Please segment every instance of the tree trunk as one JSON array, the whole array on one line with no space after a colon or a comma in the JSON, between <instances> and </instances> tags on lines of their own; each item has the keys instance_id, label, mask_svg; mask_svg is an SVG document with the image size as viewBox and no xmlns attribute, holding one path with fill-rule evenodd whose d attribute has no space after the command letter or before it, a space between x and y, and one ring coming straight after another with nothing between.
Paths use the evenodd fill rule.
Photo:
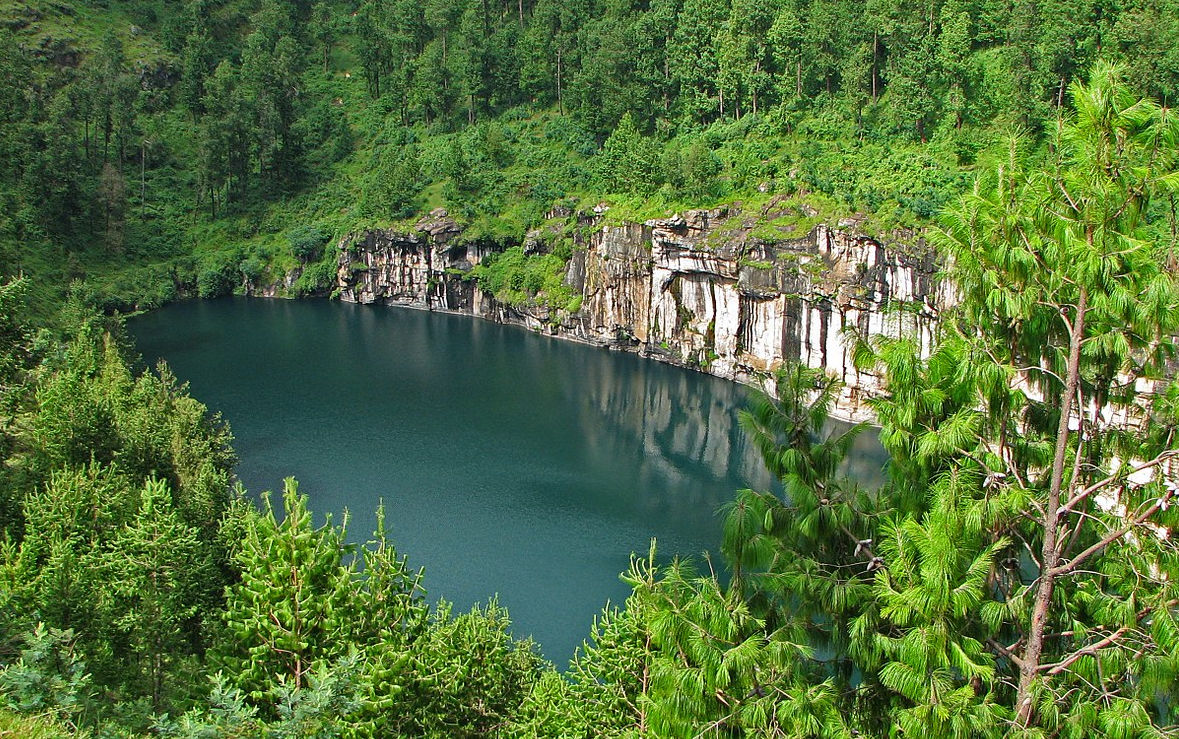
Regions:
<instances>
[{"instance_id":1,"label":"tree trunk","mask_svg":"<svg viewBox=\"0 0 1179 739\"><path fill-rule=\"evenodd\" d=\"M874 30L873 39L873 55L871 76L872 98L875 102L877 98L877 72L878 50L878 32Z\"/></svg>"},{"instance_id":2,"label":"tree trunk","mask_svg":"<svg viewBox=\"0 0 1179 739\"><path fill-rule=\"evenodd\" d=\"M141 141L141 221L145 214L146 189L145 178L145 151L146 141Z\"/></svg>"},{"instance_id":3,"label":"tree trunk","mask_svg":"<svg viewBox=\"0 0 1179 739\"><path fill-rule=\"evenodd\" d=\"M757 85L753 84L751 87L751 93L752 113L755 117L758 112L758 104ZM760 72L760 59L755 63L754 72L754 79L757 79Z\"/></svg>"},{"instance_id":4,"label":"tree trunk","mask_svg":"<svg viewBox=\"0 0 1179 739\"><path fill-rule=\"evenodd\" d=\"M1024 653L1019 662L1020 674L1016 704L1016 722L1023 727L1030 726L1034 712L1031 693L1032 684L1039 670L1044 646L1044 637L1056 578L1060 552L1058 541L1064 468L1068 442L1071 410L1079 383L1080 357L1087 303L1087 289L1081 287L1074 323L1070 332L1070 344L1065 386L1060 395L1060 416L1047 503L1043 519L1044 531L1041 551L1040 576Z\"/></svg>"}]
</instances>

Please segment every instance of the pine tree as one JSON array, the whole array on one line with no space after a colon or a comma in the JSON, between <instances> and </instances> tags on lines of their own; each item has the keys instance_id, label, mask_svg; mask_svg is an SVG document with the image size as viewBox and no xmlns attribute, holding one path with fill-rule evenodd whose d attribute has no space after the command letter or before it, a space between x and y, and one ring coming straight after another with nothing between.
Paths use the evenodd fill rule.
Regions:
<instances>
[{"instance_id":1,"label":"pine tree","mask_svg":"<svg viewBox=\"0 0 1179 739\"><path fill-rule=\"evenodd\" d=\"M195 530L185 524L173 509L171 492L164 481L150 479L141 490L139 513L96 555L95 569L104 576L105 584L98 599L104 620L116 634L115 641L127 645L126 662L131 674L143 676L154 711L162 710L166 697L166 681L176 660L200 648L201 606L211 600L207 592L218 580L208 551L201 543Z\"/></svg>"},{"instance_id":2,"label":"pine tree","mask_svg":"<svg viewBox=\"0 0 1179 739\"><path fill-rule=\"evenodd\" d=\"M343 531L329 524L315 529L305 496L299 495L296 481L289 479L284 484L282 520L278 519L267 496L263 513L249 521L236 561L241 573L241 581L230 588L224 618L227 633L217 648L219 660L237 687L245 691L250 700L270 711L276 710L283 687L306 688L310 676L317 666L339 659L347 653L352 624L360 618L353 596L352 568L344 559L352 548L346 544Z\"/></svg>"},{"instance_id":3,"label":"pine tree","mask_svg":"<svg viewBox=\"0 0 1179 739\"><path fill-rule=\"evenodd\" d=\"M642 194L650 194L656 188L657 160L652 142L640 134L631 115L627 113L623 115L617 127L603 145L599 161L603 178L611 192Z\"/></svg>"},{"instance_id":4,"label":"pine tree","mask_svg":"<svg viewBox=\"0 0 1179 739\"><path fill-rule=\"evenodd\" d=\"M911 523L891 525L893 533L944 530L940 541L956 545L965 588L976 568L991 562L977 614L954 626L960 636L942 651L958 660L956 675L977 674L976 699L1001 701L1016 729L1080 736L1100 730L1146 731L1153 722L1166 723L1151 706L1174 692L1175 544L1160 533L1174 526L1172 460L1177 454L1172 389L1155 396L1142 393L1141 380L1158 380L1162 360L1171 355L1179 295L1152 230L1151 202L1179 187L1176 121L1168 110L1128 98L1115 69L1098 68L1090 85L1072 87L1076 115L1061 121L1048 171L1028 171L1014 155L988 187L981 185L949 214L937 238L952 260L951 274L963 300L940 348L927 361L881 341L876 356L900 391L881 401L882 439L893 454L904 492L918 504ZM883 564L893 578L905 558L898 548ZM945 529L951 499L963 524ZM924 630L938 623L925 600ZM974 647L981 642L991 654L986 660ZM905 696L911 686L894 685Z\"/></svg>"},{"instance_id":5,"label":"pine tree","mask_svg":"<svg viewBox=\"0 0 1179 739\"><path fill-rule=\"evenodd\" d=\"M962 302L944 323L947 332L927 358L911 340L875 338L856 348L857 365L881 372L886 394L872 402L890 458L888 485L870 493L839 483L840 442L818 431L831 383L797 368L781 376L778 399L761 398L742 418L772 472L783 480L783 497L744 490L727 510L724 550L734 565L733 589L762 621L743 627L766 634L789 623L801 627L790 638L831 656L795 662L813 685L826 677L840 687L838 707L862 733L942 736L1083 735L1155 731L1168 723L1179 661L1174 650L1177 563L1174 467L1179 389L1159 380L1179 319L1179 290L1164 268L1164 243L1154 236L1169 210L1150 206L1179 187L1179 129L1169 111L1127 97L1114 69L1101 68L1089 86L1073 86L1076 116L1062 120L1047 172L1025 169L1016 157L948 214L936 238L948 255ZM696 655L705 676L716 659L700 649L732 629L723 618L699 626L710 640L679 647L679 655ZM698 703L691 721L708 720Z\"/></svg>"}]
</instances>

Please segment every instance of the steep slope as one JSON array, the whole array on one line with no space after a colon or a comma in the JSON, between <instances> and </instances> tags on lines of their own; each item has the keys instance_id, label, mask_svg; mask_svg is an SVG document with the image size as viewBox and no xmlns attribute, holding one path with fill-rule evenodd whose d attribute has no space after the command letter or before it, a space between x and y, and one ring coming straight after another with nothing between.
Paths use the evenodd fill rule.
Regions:
<instances>
[{"instance_id":1,"label":"steep slope","mask_svg":"<svg viewBox=\"0 0 1179 739\"><path fill-rule=\"evenodd\" d=\"M917 335L925 346L931 345L938 311L952 299L949 287L936 279L937 262L916 233L888 243L861 233L850 220L833 227L821 222L799 236L766 234L752 215L723 208L637 223L603 224L601 215L568 215L591 228L589 236L580 239L562 278L579 298L575 311L548 306L540 299L516 305L501 302L472 279L472 271L498 250L486 244L463 241L461 228L441 210L409 232L371 230L344 238L338 246L337 292L342 300L465 313L496 321L522 325L556 336L625 350L743 382L757 382L785 362L796 361L832 372L846 383L837 411L844 417L859 419L868 416L863 400L877 390L877 378L857 371L851 363L852 334ZM549 248L542 240L531 241L533 251Z\"/></svg>"}]
</instances>

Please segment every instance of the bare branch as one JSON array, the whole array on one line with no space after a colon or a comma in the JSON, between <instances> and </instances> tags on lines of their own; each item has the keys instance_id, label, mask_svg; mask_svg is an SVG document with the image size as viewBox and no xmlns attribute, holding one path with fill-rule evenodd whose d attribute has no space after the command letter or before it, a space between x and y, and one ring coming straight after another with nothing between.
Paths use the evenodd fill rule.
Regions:
<instances>
[{"instance_id":1,"label":"bare branch","mask_svg":"<svg viewBox=\"0 0 1179 739\"><path fill-rule=\"evenodd\" d=\"M1124 475L1128 476L1158 466L1179 455L1179 449L1168 449L1152 459L1135 466L1125 473L1121 470L1083 489L1071 498L1061 509L1062 513L1071 511L1073 507L1094 493L1116 481Z\"/></svg>"},{"instance_id":2,"label":"bare branch","mask_svg":"<svg viewBox=\"0 0 1179 739\"><path fill-rule=\"evenodd\" d=\"M1133 518L1128 524L1113 532L1080 553L1070 561L1066 563L1053 568L1048 572L1052 577L1067 574L1075 570L1085 561L1105 548L1111 543L1123 537L1148 519L1173 497L1173 491L1169 489L1157 499L1144 511Z\"/></svg>"},{"instance_id":3,"label":"bare branch","mask_svg":"<svg viewBox=\"0 0 1179 739\"><path fill-rule=\"evenodd\" d=\"M1065 671L1073 664L1084 656L1096 656L1098 650L1111 646L1127 631L1129 627L1121 627L1110 635L1092 644L1086 646L1074 652L1063 660L1055 663L1041 664L1037 669L1052 675L1057 675Z\"/></svg>"},{"instance_id":4,"label":"bare branch","mask_svg":"<svg viewBox=\"0 0 1179 739\"><path fill-rule=\"evenodd\" d=\"M1014 650L1021 642L1017 642L1009 647L1001 644L992 638L987 638L987 644L1007 658L1011 660L1017 666L1022 667L1023 661Z\"/></svg>"}]
</instances>

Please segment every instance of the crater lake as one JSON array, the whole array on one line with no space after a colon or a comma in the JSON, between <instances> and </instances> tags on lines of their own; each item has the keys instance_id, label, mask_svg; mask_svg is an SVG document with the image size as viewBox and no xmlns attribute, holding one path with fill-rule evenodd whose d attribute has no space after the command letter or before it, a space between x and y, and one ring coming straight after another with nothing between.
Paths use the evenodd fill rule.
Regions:
<instances>
[{"instance_id":1,"label":"crater lake","mask_svg":"<svg viewBox=\"0 0 1179 739\"><path fill-rule=\"evenodd\" d=\"M511 615L515 635L535 638L546 657L563 667L607 601L621 606L629 590L619 579L633 553L645 555L656 538L661 560L687 555L706 568L703 552L718 552L722 528L716 511L742 487L765 489L772 483L736 421L750 391L731 382L624 353L573 343L465 316L323 301L231 299L177 303L130 321L127 327L147 365L163 359L198 399L223 416L233 430L239 478L253 498L265 490L281 491L284 477L294 476L320 522L330 512L335 523L349 510L349 539L362 543L375 529L375 510L383 500L389 537L413 568L424 567L428 598L450 600L459 611L496 597ZM864 434L854 454L860 476L879 474L880 454L876 440Z\"/></svg>"}]
</instances>

